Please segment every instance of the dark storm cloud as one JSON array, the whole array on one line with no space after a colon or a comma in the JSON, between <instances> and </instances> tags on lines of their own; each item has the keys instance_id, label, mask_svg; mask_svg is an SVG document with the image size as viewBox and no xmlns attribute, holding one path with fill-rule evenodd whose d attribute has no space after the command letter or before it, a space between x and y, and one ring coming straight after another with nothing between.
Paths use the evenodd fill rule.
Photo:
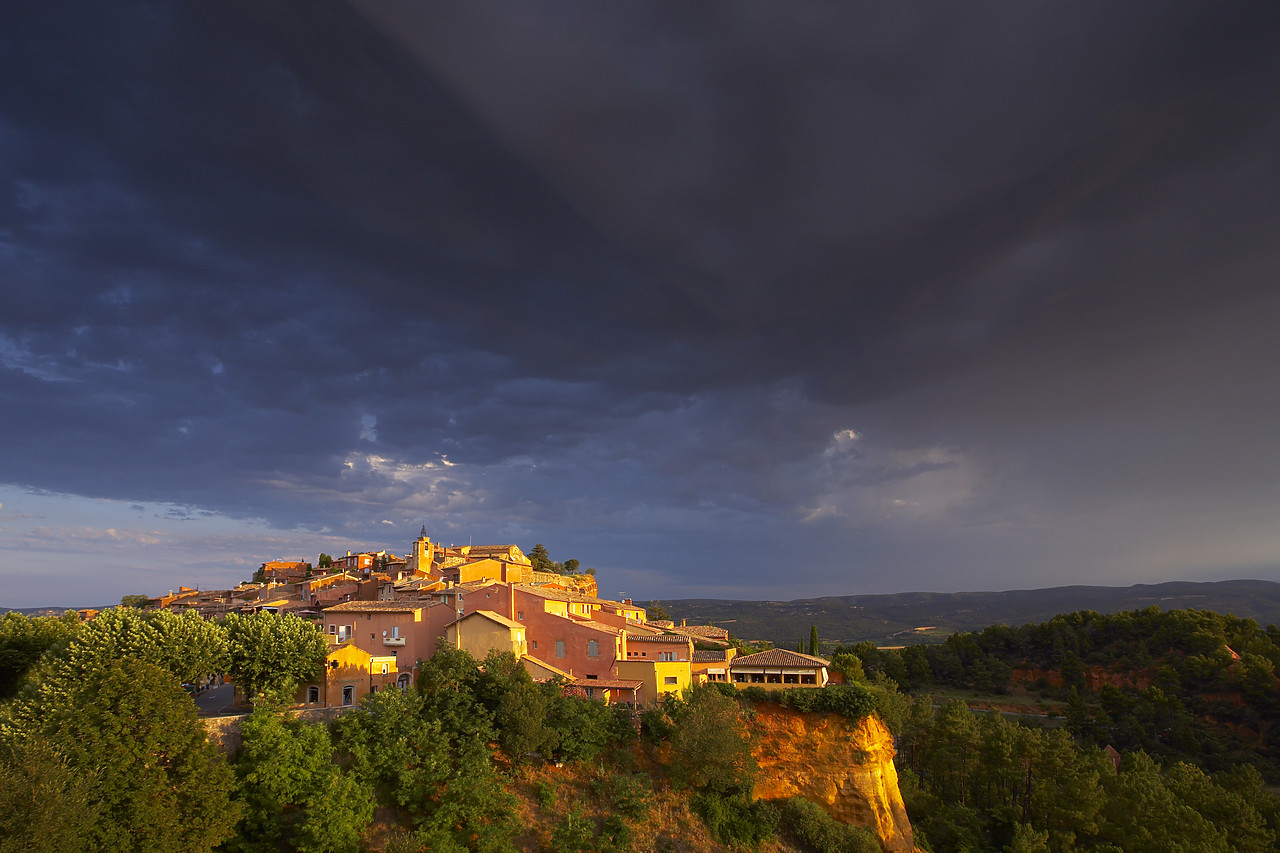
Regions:
<instances>
[{"instance_id":1,"label":"dark storm cloud","mask_svg":"<svg viewBox=\"0 0 1280 853\"><path fill-rule=\"evenodd\" d=\"M425 517L452 530L587 544L621 570L661 541L693 557L647 576L675 583L695 565L706 588L756 583L776 562L760 555L783 539L804 536L823 557L808 569L812 588L845 582L854 563L899 571L953 553L976 578L992 560L1026 561L1037 527L1054 514L1178 493L1184 519L1205 505L1278 507L1277 400L1264 366L1276 364L1280 148L1280 14L1273 5L1143 4L855 8L834 4L372 4L42 4L20 11L0 35L0 399L0 482L80 495L169 503L175 519L212 511L370 537ZM1107 535L1079 519L1053 539Z\"/></svg>"}]
</instances>

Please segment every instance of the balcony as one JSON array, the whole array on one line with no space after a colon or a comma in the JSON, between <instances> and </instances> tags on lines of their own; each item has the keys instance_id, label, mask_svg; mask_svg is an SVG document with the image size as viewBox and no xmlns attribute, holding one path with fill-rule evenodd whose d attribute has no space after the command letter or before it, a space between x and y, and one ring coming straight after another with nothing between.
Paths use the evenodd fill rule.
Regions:
<instances>
[{"instance_id":1,"label":"balcony","mask_svg":"<svg viewBox=\"0 0 1280 853\"><path fill-rule=\"evenodd\" d=\"M391 646L400 647L404 646L407 638L401 637L388 636L383 638L382 642L384 646Z\"/></svg>"}]
</instances>

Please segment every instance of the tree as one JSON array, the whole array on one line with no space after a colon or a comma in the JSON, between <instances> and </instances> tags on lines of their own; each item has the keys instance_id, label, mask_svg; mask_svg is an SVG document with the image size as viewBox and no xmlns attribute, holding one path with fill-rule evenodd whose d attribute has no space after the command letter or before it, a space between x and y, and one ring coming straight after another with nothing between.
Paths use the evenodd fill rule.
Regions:
<instances>
[{"instance_id":1,"label":"tree","mask_svg":"<svg viewBox=\"0 0 1280 853\"><path fill-rule=\"evenodd\" d=\"M559 737L555 730L546 724L552 692L535 683L529 674L512 653L495 651L486 656L478 686L478 697L493 716L498 744L513 763L521 764L533 753L548 755L558 745Z\"/></svg>"},{"instance_id":2,"label":"tree","mask_svg":"<svg viewBox=\"0 0 1280 853\"><path fill-rule=\"evenodd\" d=\"M481 677L474 659L464 651L443 644L432 657L421 663L417 685L422 702L422 715L441 724L440 744L447 750L446 757L437 767L439 782L424 792L415 821L433 849L444 849L450 843L478 849L507 849L515 826L510 814L513 799L504 790L493 766L489 744L495 737L492 715L480 700L478 693Z\"/></svg>"},{"instance_id":3,"label":"tree","mask_svg":"<svg viewBox=\"0 0 1280 853\"><path fill-rule=\"evenodd\" d=\"M373 787L386 802L405 807L418 808L431 801L440 786L447 782L448 748L439 720L424 717L422 699L416 691L385 690L365 697L358 707L345 713L331 724L334 745L353 774Z\"/></svg>"},{"instance_id":4,"label":"tree","mask_svg":"<svg viewBox=\"0 0 1280 853\"><path fill-rule=\"evenodd\" d=\"M332 557L326 553L322 552L318 555L317 565L319 568L327 570L332 567Z\"/></svg>"},{"instance_id":5,"label":"tree","mask_svg":"<svg viewBox=\"0 0 1280 853\"><path fill-rule=\"evenodd\" d=\"M193 683L208 675L226 670L228 662L227 633L221 625L202 618L199 614L189 611L178 616L167 609L150 614L149 622L157 633L157 641L163 650L166 665L181 681Z\"/></svg>"},{"instance_id":6,"label":"tree","mask_svg":"<svg viewBox=\"0 0 1280 853\"><path fill-rule=\"evenodd\" d=\"M692 688L687 703L674 709L675 730L671 737L671 770L673 778L680 783L722 794L749 790L757 768L752 754L750 737L738 701L725 695L711 685L703 685Z\"/></svg>"},{"instance_id":7,"label":"tree","mask_svg":"<svg viewBox=\"0 0 1280 853\"><path fill-rule=\"evenodd\" d=\"M37 713L22 717L6 734L20 750L40 742L64 758L69 769L92 786L91 801L97 803L100 811L87 831L90 841L81 849L172 851L200 851L212 849L231 836L240 808L231 800L232 776L225 762L206 736L190 698L166 669L144 660L125 659L86 674L65 688L68 701L38 703ZM50 786L72 800L79 796L74 787L55 782Z\"/></svg>"},{"instance_id":8,"label":"tree","mask_svg":"<svg viewBox=\"0 0 1280 853\"><path fill-rule=\"evenodd\" d=\"M565 561L563 565L564 572L567 574L576 574L581 563L576 559L572 559L573 558Z\"/></svg>"},{"instance_id":9,"label":"tree","mask_svg":"<svg viewBox=\"0 0 1280 853\"><path fill-rule=\"evenodd\" d=\"M315 626L291 614L277 615L261 612L253 615L228 614L224 623L227 634L228 656L227 672L250 700L267 693L283 697L290 696L299 685L320 675L327 655L327 643Z\"/></svg>"},{"instance_id":10,"label":"tree","mask_svg":"<svg viewBox=\"0 0 1280 853\"><path fill-rule=\"evenodd\" d=\"M527 555L532 567L536 571L542 571L547 572L552 571L550 555L546 548L542 543L538 543L534 547Z\"/></svg>"},{"instance_id":11,"label":"tree","mask_svg":"<svg viewBox=\"0 0 1280 853\"><path fill-rule=\"evenodd\" d=\"M33 741L0 747L0 790L4 791L5 807L0 810L0 853L61 853L88 848L94 823L98 820L100 807L94 795L92 774L77 771L68 766L64 757L46 743Z\"/></svg>"},{"instance_id":12,"label":"tree","mask_svg":"<svg viewBox=\"0 0 1280 853\"><path fill-rule=\"evenodd\" d=\"M146 607L150 601L150 597L144 594L128 594L121 598L120 606L124 607L139 608Z\"/></svg>"},{"instance_id":13,"label":"tree","mask_svg":"<svg viewBox=\"0 0 1280 853\"><path fill-rule=\"evenodd\" d=\"M812 625L811 628L809 638L809 646L808 653L815 656L819 655L819 635L817 625Z\"/></svg>"},{"instance_id":14,"label":"tree","mask_svg":"<svg viewBox=\"0 0 1280 853\"><path fill-rule=\"evenodd\" d=\"M360 834L372 818L374 807L372 789L368 782L346 775L332 762L333 745L325 726L286 718L279 708L261 702L241 725L242 747L235 764L239 791L246 808L240 835L240 847L249 850L275 850L285 835L295 839L295 847L304 853L352 853L359 849Z\"/></svg>"},{"instance_id":15,"label":"tree","mask_svg":"<svg viewBox=\"0 0 1280 853\"><path fill-rule=\"evenodd\" d=\"M836 653L831 660L831 669L840 672L848 683L865 680L866 676L862 661L855 655L851 653ZM883 675L881 672L876 675Z\"/></svg>"},{"instance_id":16,"label":"tree","mask_svg":"<svg viewBox=\"0 0 1280 853\"><path fill-rule=\"evenodd\" d=\"M61 617L29 617L15 611L9 611L0 618L0 700L4 700L17 692L24 678L43 657L56 654L65 649L80 628L79 619L73 611L69 611Z\"/></svg>"},{"instance_id":17,"label":"tree","mask_svg":"<svg viewBox=\"0 0 1280 853\"><path fill-rule=\"evenodd\" d=\"M660 601L654 600L649 602L646 611L648 619L654 621L667 621L671 618Z\"/></svg>"}]
</instances>

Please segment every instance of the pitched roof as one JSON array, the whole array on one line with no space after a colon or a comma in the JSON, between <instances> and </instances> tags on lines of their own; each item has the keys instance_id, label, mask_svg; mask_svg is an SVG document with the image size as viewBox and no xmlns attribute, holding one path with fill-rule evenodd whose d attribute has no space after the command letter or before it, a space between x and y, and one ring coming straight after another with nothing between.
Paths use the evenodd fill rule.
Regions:
<instances>
[{"instance_id":1,"label":"pitched roof","mask_svg":"<svg viewBox=\"0 0 1280 853\"><path fill-rule=\"evenodd\" d=\"M487 610L477 610L459 619L455 620L449 625L455 625L460 622L475 616L481 616L507 628L525 628L524 624L509 619L493 611Z\"/></svg>"},{"instance_id":2,"label":"pitched roof","mask_svg":"<svg viewBox=\"0 0 1280 853\"><path fill-rule=\"evenodd\" d=\"M548 673L552 677L557 677L572 681L573 676L569 673L553 665L527 654L520 656L521 663L525 666L526 670L536 670Z\"/></svg>"},{"instance_id":3,"label":"pitched roof","mask_svg":"<svg viewBox=\"0 0 1280 853\"><path fill-rule=\"evenodd\" d=\"M713 662L724 662L726 659L726 650L694 650L691 660L693 662L702 662L706 663Z\"/></svg>"},{"instance_id":4,"label":"pitched roof","mask_svg":"<svg viewBox=\"0 0 1280 853\"><path fill-rule=\"evenodd\" d=\"M688 645L691 641L689 638L681 635L672 634L660 635L654 635L632 634L628 633L628 642L669 643Z\"/></svg>"},{"instance_id":5,"label":"pitched roof","mask_svg":"<svg viewBox=\"0 0 1280 853\"><path fill-rule=\"evenodd\" d=\"M730 668L745 667L782 667L805 668L824 667L830 665L828 660L809 655L776 648L737 658L730 663Z\"/></svg>"},{"instance_id":6,"label":"pitched roof","mask_svg":"<svg viewBox=\"0 0 1280 853\"><path fill-rule=\"evenodd\" d=\"M700 625L698 626L673 626L672 630L707 638L724 639L728 639L728 630L721 627L706 625Z\"/></svg>"},{"instance_id":7,"label":"pitched roof","mask_svg":"<svg viewBox=\"0 0 1280 853\"><path fill-rule=\"evenodd\" d=\"M599 679L577 678L571 683L575 686L608 689L620 689L635 690L643 687L643 682L638 680L614 679Z\"/></svg>"},{"instance_id":8,"label":"pitched roof","mask_svg":"<svg viewBox=\"0 0 1280 853\"><path fill-rule=\"evenodd\" d=\"M349 601L327 608L326 613L365 612L411 612L424 608L422 602L368 601Z\"/></svg>"}]
</instances>

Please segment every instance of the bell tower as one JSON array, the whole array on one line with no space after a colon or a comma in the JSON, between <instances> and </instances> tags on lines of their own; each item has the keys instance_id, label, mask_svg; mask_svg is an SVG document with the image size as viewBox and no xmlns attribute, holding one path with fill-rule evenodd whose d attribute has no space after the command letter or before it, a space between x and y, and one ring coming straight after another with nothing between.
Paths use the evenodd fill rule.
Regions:
<instances>
[{"instance_id":1,"label":"bell tower","mask_svg":"<svg viewBox=\"0 0 1280 853\"><path fill-rule=\"evenodd\" d=\"M425 524L423 524L420 535L414 542L412 548L412 564L410 568L415 576L425 576L430 573L434 558L435 546L426 535Z\"/></svg>"}]
</instances>

